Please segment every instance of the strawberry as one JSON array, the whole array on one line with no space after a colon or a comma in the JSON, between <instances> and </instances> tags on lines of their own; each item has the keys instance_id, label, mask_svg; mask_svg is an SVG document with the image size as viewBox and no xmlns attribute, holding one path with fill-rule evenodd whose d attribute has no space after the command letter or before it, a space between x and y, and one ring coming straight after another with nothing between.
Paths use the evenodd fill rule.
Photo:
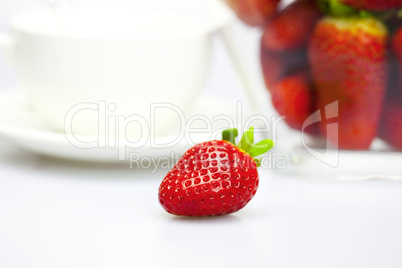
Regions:
<instances>
[{"instance_id":1,"label":"strawberry","mask_svg":"<svg viewBox=\"0 0 402 268\"><path fill-rule=\"evenodd\" d=\"M397 149L402 151L402 98L396 98L387 101L384 109L379 130L379 137L381 138Z\"/></svg>"},{"instance_id":2,"label":"strawberry","mask_svg":"<svg viewBox=\"0 0 402 268\"><path fill-rule=\"evenodd\" d=\"M349 5L357 9L362 9L376 11L381 11L402 7L402 0L338 0L340 3Z\"/></svg>"},{"instance_id":3,"label":"strawberry","mask_svg":"<svg viewBox=\"0 0 402 268\"><path fill-rule=\"evenodd\" d=\"M281 0L225 0L229 6L237 15L242 21L251 26L260 26L264 24L270 16L271 16L276 12L278 4Z\"/></svg>"},{"instance_id":4,"label":"strawberry","mask_svg":"<svg viewBox=\"0 0 402 268\"><path fill-rule=\"evenodd\" d=\"M396 58L398 69L398 85L395 87L400 89L398 90L402 93L402 46L402 26L398 28L394 35L392 39L392 50Z\"/></svg>"},{"instance_id":5,"label":"strawberry","mask_svg":"<svg viewBox=\"0 0 402 268\"><path fill-rule=\"evenodd\" d=\"M326 105L338 101L338 106L339 131L326 133L326 121L321 122L321 129L329 141L343 149L368 149L377 132L386 87L387 73L387 31L382 22L372 18L361 18L357 17L337 18L326 17L318 23L310 41L309 50L309 57L318 97L318 107L324 109Z\"/></svg>"},{"instance_id":6,"label":"strawberry","mask_svg":"<svg viewBox=\"0 0 402 268\"><path fill-rule=\"evenodd\" d=\"M286 7L284 10L274 15L268 22L265 27L262 39L263 45L269 50L282 52L291 50L300 49L306 46L310 36L314 29L315 25L322 15L314 0L299 0Z\"/></svg>"},{"instance_id":7,"label":"strawberry","mask_svg":"<svg viewBox=\"0 0 402 268\"><path fill-rule=\"evenodd\" d=\"M281 116L285 116L285 122L292 128L303 131L303 126L308 117L310 117L315 111L315 91L313 87L310 75L308 71L302 71L283 79L277 83L271 92L272 102L276 110ZM313 125L304 129L305 133L316 135L319 133L318 125Z\"/></svg>"},{"instance_id":8,"label":"strawberry","mask_svg":"<svg viewBox=\"0 0 402 268\"><path fill-rule=\"evenodd\" d=\"M267 89L271 91L271 90L278 81L283 78L298 71L308 69L308 64L307 53L305 49L298 50L285 52L284 53L271 51L265 48L262 43L260 51L260 58L263 75L264 79Z\"/></svg>"},{"instance_id":9,"label":"strawberry","mask_svg":"<svg viewBox=\"0 0 402 268\"><path fill-rule=\"evenodd\" d=\"M223 140L218 140L210 141L198 144L187 151L179 160L172 170L166 175L159 188L159 201L163 208L168 212L175 215L188 216L212 216L223 215L235 212L244 207L253 197L256 193L259 182L257 168L260 162L255 157L266 152L274 146L272 140L264 140L254 145L253 134L253 128L251 128L245 132L239 144L234 146L234 141L237 136L237 129L231 129L223 132Z\"/></svg>"}]
</instances>

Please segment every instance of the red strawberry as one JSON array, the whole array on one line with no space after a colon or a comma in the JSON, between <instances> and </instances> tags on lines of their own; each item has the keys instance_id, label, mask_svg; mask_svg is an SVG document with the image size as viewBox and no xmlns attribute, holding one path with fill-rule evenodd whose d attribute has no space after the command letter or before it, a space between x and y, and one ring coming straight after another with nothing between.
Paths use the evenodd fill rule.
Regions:
<instances>
[{"instance_id":1,"label":"red strawberry","mask_svg":"<svg viewBox=\"0 0 402 268\"><path fill-rule=\"evenodd\" d=\"M302 130L306 119L312 115L315 111L315 98L316 98L309 72L303 71L285 78L275 85L275 86L271 92L272 102L276 110L281 116L285 116L285 122L292 128L298 130ZM304 129L306 133L315 135L319 134L319 130L318 125L313 125Z\"/></svg>"},{"instance_id":2,"label":"red strawberry","mask_svg":"<svg viewBox=\"0 0 402 268\"><path fill-rule=\"evenodd\" d=\"M251 26L260 26L264 24L268 18L276 12L278 3L281 1L279 0L225 0L229 6L234 10L237 15L242 21Z\"/></svg>"},{"instance_id":3,"label":"red strawberry","mask_svg":"<svg viewBox=\"0 0 402 268\"><path fill-rule=\"evenodd\" d=\"M339 2L352 6L355 8L359 9L363 9L376 11L380 11L397 8L402 7L402 0L339 0Z\"/></svg>"},{"instance_id":4,"label":"red strawberry","mask_svg":"<svg viewBox=\"0 0 402 268\"><path fill-rule=\"evenodd\" d=\"M271 51L263 47L262 44L260 52L260 56L261 64L263 75L267 89L271 91L271 90L278 81L283 78L298 71L308 69L308 64L307 53L305 49L280 53Z\"/></svg>"},{"instance_id":5,"label":"red strawberry","mask_svg":"<svg viewBox=\"0 0 402 268\"><path fill-rule=\"evenodd\" d=\"M396 99L395 98L392 100L387 102L384 109L380 126L379 131L379 136L393 146L398 150L402 150L402 98Z\"/></svg>"},{"instance_id":6,"label":"red strawberry","mask_svg":"<svg viewBox=\"0 0 402 268\"><path fill-rule=\"evenodd\" d=\"M318 107L322 108L338 100L339 104L339 131L326 133L326 122L322 122L321 129L327 135L327 139L341 149L368 149L377 132L378 123L381 115L382 105L386 87L387 73L387 30L381 22L372 18L333 18L327 17L319 22L312 36L309 48L309 55L314 80L318 95Z\"/></svg>"},{"instance_id":7,"label":"red strawberry","mask_svg":"<svg viewBox=\"0 0 402 268\"><path fill-rule=\"evenodd\" d=\"M309 38L314 29L315 25L322 15L314 0L299 0L290 5L280 12L276 14L270 19L265 27L262 39L263 45L269 50L281 52L303 48L307 45Z\"/></svg>"},{"instance_id":8,"label":"red strawberry","mask_svg":"<svg viewBox=\"0 0 402 268\"><path fill-rule=\"evenodd\" d=\"M228 130L223 132L224 140L216 140L198 144L186 152L164 179L159 188L159 200L163 208L168 212L175 215L188 216L212 216L223 215L235 212L244 207L253 197L256 193L259 182L257 168L259 161L253 157L267 152L273 145L272 140L265 140L253 145L253 127L246 131L238 146L234 145L234 140L237 135L237 129Z\"/></svg>"},{"instance_id":9,"label":"red strawberry","mask_svg":"<svg viewBox=\"0 0 402 268\"><path fill-rule=\"evenodd\" d=\"M397 87L398 87L400 92L402 93L402 27L399 27L393 37L392 42L392 47L393 53L394 53L397 60L398 72L399 75L397 76L399 81Z\"/></svg>"}]
</instances>

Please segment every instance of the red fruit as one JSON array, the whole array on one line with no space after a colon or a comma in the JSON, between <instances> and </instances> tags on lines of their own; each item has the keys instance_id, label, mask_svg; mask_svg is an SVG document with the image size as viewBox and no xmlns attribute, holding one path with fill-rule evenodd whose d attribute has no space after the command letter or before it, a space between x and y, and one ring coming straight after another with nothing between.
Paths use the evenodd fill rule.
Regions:
<instances>
[{"instance_id":1,"label":"red fruit","mask_svg":"<svg viewBox=\"0 0 402 268\"><path fill-rule=\"evenodd\" d=\"M380 137L398 150L402 150L402 98L394 99L386 103L383 113L379 130L379 135Z\"/></svg>"},{"instance_id":2,"label":"red fruit","mask_svg":"<svg viewBox=\"0 0 402 268\"><path fill-rule=\"evenodd\" d=\"M237 135L237 130L228 130L223 133L225 140L218 140L201 143L196 145L186 152L164 179L159 188L159 200L163 208L168 212L175 215L188 216L212 216L223 215L235 212L244 207L253 197L256 193L259 182L257 168L259 161L253 158L258 155L266 152L274 145L269 139L253 145L253 130L251 127L243 136L238 146L233 145L234 139Z\"/></svg>"},{"instance_id":3,"label":"red fruit","mask_svg":"<svg viewBox=\"0 0 402 268\"><path fill-rule=\"evenodd\" d=\"M310 74L306 71L286 77L277 83L271 92L272 102L276 110L281 116L285 116L285 122L292 128L298 130L302 130L305 122L315 111L316 93L312 85ZM319 130L318 125L313 125L303 129L306 133L315 135L319 134Z\"/></svg>"},{"instance_id":4,"label":"red fruit","mask_svg":"<svg viewBox=\"0 0 402 268\"><path fill-rule=\"evenodd\" d=\"M318 107L322 109L332 103L338 101L338 106L339 131L335 131L326 133L326 121L321 122L321 130L327 134L327 139L341 149L368 149L376 135L386 87L387 73L387 31L384 25L376 19L370 18L332 18L328 17L319 22L312 36L309 48L309 55L314 80L318 95Z\"/></svg>"},{"instance_id":5,"label":"red fruit","mask_svg":"<svg viewBox=\"0 0 402 268\"><path fill-rule=\"evenodd\" d=\"M251 26L260 26L264 24L270 16L271 16L276 12L278 3L281 1L279 0L225 0L229 6L234 10L237 15L242 21Z\"/></svg>"},{"instance_id":6,"label":"red fruit","mask_svg":"<svg viewBox=\"0 0 402 268\"><path fill-rule=\"evenodd\" d=\"M402 27L400 27L396 32L393 37L392 42L392 49L395 56L396 57L398 72L399 75L397 76L398 80L398 85L395 87L399 88L399 90L402 94Z\"/></svg>"},{"instance_id":7,"label":"red fruit","mask_svg":"<svg viewBox=\"0 0 402 268\"><path fill-rule=\"evenodd\" d=\"M265 27L262 39L263 45L269 50L281 52L302 48L306 46L317 22L322 16L322 15L314 0L301 0L296 2L295 2L287 7L282 11L276 14L270 19Z\"/></svg>"},{"instance_id":8,"label":"red fruit","mask_svg":"<svg viewBox=\"0 0 402 268\"><path fill-rule=\"evenodd\" d=\"M376 11L380 11L397 8L402 7L402 0L339 0L339 2L352 6L355 8L359 9L363 9Z\"/></svg>"},{"instance_id":9,"label":"red fruit","mask_svg":"<svg viewBox=\"0 0 402 268\"><path fill-rule=\"evenodd\" d=\"M260 56L261 64L263 75L267 89L271 91L271 90L278 81L283 78L298 71L309 69L308 64L307 53L305 49L293 51L290 51L283 53L274 52L266 49L261 45Z\"/></svg>"}]
</instances>

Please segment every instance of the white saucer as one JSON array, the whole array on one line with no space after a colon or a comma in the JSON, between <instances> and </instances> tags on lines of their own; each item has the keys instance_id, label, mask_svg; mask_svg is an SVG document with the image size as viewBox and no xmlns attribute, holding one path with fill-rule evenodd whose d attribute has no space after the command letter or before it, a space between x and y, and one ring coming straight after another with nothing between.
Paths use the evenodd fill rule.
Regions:
<instances>
[{"instance_id":1,"label":"white saucer","mask_svg":"<svg viewBox=\"0 0 402 268\"><path fill-rule=\"evenodd\" d=\"M79 148L69 142L70 136L56 132L39 118L30 110L21 96L14 90L2 91L0 93L0 134L1 140L9 142L20 148L37 154L66 159L81 161L117 163L129 162L145 167L155 164L160 165L166 162L176 162L179 157L194 144L215 138L220 139L220 135L212 138L211 133L195 134L178 139L176 135L161 137L155 137L154 142L159 145L169 143L177 139L171 146L159 146L152 145L150 140L143 146L136 148L127 145L120 139L115 140L115 146L100 146L90 149ZM394 180L402 180L401 153L390 151L381 141L376 140L371 151L365 152L346 151L326 150L326 159L339 159L335 167L324 163L322 157L315 157L306 151L303 147L300 140L300 133L294 133L284 125L285 129L279 129L276 141L277 146L267 158L273 158L269 168L287 174L303 174L308 177L318 177L325 174L324 178L335 176L346 180L373 179L384 178ZM250 107L241 107L242 119L239 119L238 103L234 100L229 101L221 97L205 93L201 97L188 116L200 114L214 122L213 117L219 115L229 117L238 125L238 120L249 119L252 114ZM277 169L275 161L285 159L286 165L285 170ZM93 142L94 137L76 136L75 138L82 142ZM215 123L211 126L212 130L221 130L229 126ZM370 178L366 176L356 176L356 174L371 174ZM312 145L311 149L317 147Z\"/></svg>"},{"instance_id":2,"label":"white saucer","mask_svg":"<svg viewBox=\"0 0 402 268\"><path fill-rule=\"evenodd\" d=\"M30 110L21 96L14 90L4 90L0 92L0 135L3 141L7 141L24 150L39 154L48 156L81 161L104 162L118 163L119 162L136 161L140 158L144 163L158 157L163 160L170 160L174 161L193 145L199 142L211 139L211 133L197 134L192 134L185 137L176 135L161 137L155 137L155 139L149 139L144 146L132 148L125 140L114 138L114 144L108 146L102 145L89 149L78 148L69 141L72 137L82 142L90 142L96 140L96 137L80 136L67 136L63 133L56 132L39 118ZM215 115L223 115L231 117L235 122L238 110L236 101L228 101L213 95L203 94L196 105L192 109L191 115L201 114L212 120ZM212 125L212 130L222 129L227 126L216 124ZM160 146L176 141L169 146ZM243 107L242 111L244 115L247 108ZM158 146L154 145L150 142L155 142ZM209 107L206 112L205 107ZM108 140L105 144L110 144Z\"/></svg>"}]
</instances>

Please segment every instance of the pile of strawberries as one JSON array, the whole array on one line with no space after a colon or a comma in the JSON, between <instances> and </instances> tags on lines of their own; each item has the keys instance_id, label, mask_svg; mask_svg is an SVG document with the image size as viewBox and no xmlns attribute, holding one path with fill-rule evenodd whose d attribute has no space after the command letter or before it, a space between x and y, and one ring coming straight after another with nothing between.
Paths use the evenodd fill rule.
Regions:
<instances>
[{"instance_id":1,"label":"pile of strawberries","mask_svg":"<svg viewBox=\"0 0 402 268\"><path fill-rule=\"evenodd\" d=\"M285 121L290 127L312 135L325 137L328 141L341 149L362 150L369 149L373 140L379 137L398 150L402 149L402 0L297 0L280 11L278 7L280 0L225 0L228 4L244 22L251 26L261 27L263 31L261 42L261 62L266 85L271 94L272 102L278 113L286 117ZM327 127L333 122L338 123L338 128Z\"/></svg>"}]
</instances>

